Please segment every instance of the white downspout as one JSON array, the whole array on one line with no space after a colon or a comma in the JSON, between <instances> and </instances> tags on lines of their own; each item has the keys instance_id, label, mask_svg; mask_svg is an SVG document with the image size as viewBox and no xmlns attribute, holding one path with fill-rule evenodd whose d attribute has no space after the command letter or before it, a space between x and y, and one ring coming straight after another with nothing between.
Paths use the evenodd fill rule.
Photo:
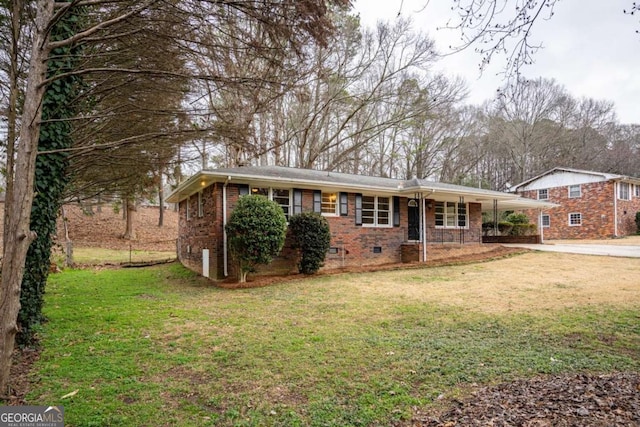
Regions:
<instances>
[{"instance_id":1,"label":"white downspout","mask_svg":"<svg viewBox=\"0 0 640 427\"><path fill-rule=\"evenodd\" d=\"M539 222L540 238L540 242L541 244L544 243L544 233L543 214L543 209L539 209Z\"/></svg>"},{"instance_id":2,"label":"white downspout","mask_svg":"<svg viewBox=\"0 0 640 427\"><path fill-rule=\"evenodd\" d=\"M427 238L426 219L425 198L422 192L420 195L421 200L421 204L420 204L422 212L421 213L422 238L423 248L423 262L426 262L427 258Z\"/></svg>"},{"instance_id":3,"label":"white downspout","mask_svg":"<svg viewBox=\"0 0 640 427\"><path fill-rule=\"evenodd\" d=\"M227 186L231 178L229 175L223 185L222 198L222 205L223 227L223 273L224 277L228 277L228 261L227 238L226 226L227 222Z\"/></svg>"},{"instance_id":4,"label":"white downspout","mask_svg":"<svg viewBox=\"0 0 640 427\"><path fill-rule=\"evenodd\" d=\"M618 220L617 201L617 188L619 183L616 181L614 181L613 189L614 209L614 237L618 237Z\"/></svg>"}]
</instances>

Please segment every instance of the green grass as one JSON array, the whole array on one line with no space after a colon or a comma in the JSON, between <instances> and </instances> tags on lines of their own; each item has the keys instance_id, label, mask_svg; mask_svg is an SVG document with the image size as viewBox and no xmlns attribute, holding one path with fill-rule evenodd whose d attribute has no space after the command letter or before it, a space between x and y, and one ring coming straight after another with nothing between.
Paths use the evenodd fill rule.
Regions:
<instances>
[{"instance_id":1,"label":"green grass","mask_svg":"<svg viewBox=\"0 0 640 427\"><path fill-rule=\"evenodd\" d=\"M29 404L64 405L66 426L130 426L157 425L210 426L382 426L409 421L416 406L428 411L440 395L457 396L471 384L485 384L542 374L636 370L640 368L640 309L636 307L591 306L559 311L493 315L401 298L390 301L387 296L357 291L349 285L356 275L340 275L261 288L230 291L216 288L176 264L136 270L68 271L50 277L45 310L49 320L41 332L43 352L33 371L33 388L27 399ZM432 279L441 282L447 276L438 271ZM60 398L77 389L75 396ZM376 283L375 273L366 277ZM420 277L411 272L412 282Z\"/></svg>"}]
</instances>

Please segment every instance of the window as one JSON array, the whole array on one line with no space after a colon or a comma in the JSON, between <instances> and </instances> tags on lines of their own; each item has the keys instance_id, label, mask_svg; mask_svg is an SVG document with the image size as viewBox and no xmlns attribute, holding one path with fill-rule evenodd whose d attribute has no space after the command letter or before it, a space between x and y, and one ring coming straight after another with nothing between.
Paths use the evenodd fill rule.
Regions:
<instances>
[{"instance_id":1,"label":"window","mask_svg":"<svg viewBox=\"0 0 640 427\"><path fill-rule=\"evenodd\" d=\"M372 226L391 226L391 212L390 197L366 196L362 196L362 224Z\"/></svg>"},{"instance_id":2,"label":"window","mask_svg":"<svg viewBox=\"0 0 640 427\"><path fill-rule=\"evenodd\" d=\"M547 200L548 198L548 189L539 189L538 192L538 199L541 200Z\"/></svg>"},{"instance_id":3,"label":"window","mask_svg":"<svg viewBox=\"0 0 640 427\"><path fill-rule=\"evenodd\" d=\"M197 193L197 216L199 217L203 217L203 213L204 209L203 208L203 204L204 204L202 191L201 191Z\"/></svg>"},{"instance_id":4,"label":"window","mask_svg":"<svg viewBox=\"0 0 640 427\"><path fill-rule=\"evenodd\" d=\"M542 227L545 228L549 228L550 226L550 215L546 214L543 214L542 217Z\"/></svg>"},{"instance_id":5,"label":"window","mask_svg":"<svg viewBox=\"0 0 640 427\"><path fill-rule=\"evenodd\" d=\"M290 189L272 189L272 200L278 204L282 209L288 221L289 218L290 210Z\"/></svg>"},{"instance_id":6,"label":"window","mask_svg":"<svg viewBox=\"0 0 640 427\"><path fill-rule=\"evenodd\" d=\"M582 224L582 218L581 213L570 213L569 216L569 225L572 226L581 226Z\"/></svg>"},{"instance_id":7,"label":"window","mask_svg":"<svg viewBox=\"0 0 640 427\"><path fill-rule=\"evenodd\" d=\"M436 227L455 228L464 228L468 227L468 209L466 204L453 202L435 202L435 223Z\"/></svg>"},{"instance_id":8,"label":"window","mask_svg":"<svg viewBox=\"0 0 640 427\"><path fill-rule=\"evenodd\" d=\"M291 206L290 193L290 189L280 189L270 188L256 187L252 187L250 193L253 195L261 195L268 198L273 201L277 203L282 209L288 222Z\"/></svg>"},{"instance_id":9,"label":"window","mask_svg":"<svg viewBox=\"0 0 640 427\"><path fill-rule=\"evenodd\" d=\"M635 187L635 196L640 198L640 185L636 184Z\"/></svg>"},{"instance_id":10,"label":"window","mask_svg":"<svg viewBox=\"0 0 640 427\"><path fill-rule=\"evenodd\" d=\"M570 185L569 188L569 198L577 198L581 197L581 186L579 185Z\"/></svg>"},{"instance_id":11,"label":"window","mask_svg":"<svg viewBox=\"0 0 640 427\"><path fill-rule=\"evenodd\" d=\"M337 193L328 193L322 192L321 199L321 213L327 215L337 215L337 209L338 205L337 200L338 200Z\"/></svg>"},{"instance_id":12,"label":"window","mask_svg":"<svg viewBox=\"0 0 640 427\"><path fill-rule=\"evenodd\" d=\"M446 219L445 224L446 222L446 227L455 227L456 223L456 204L452 202L447 202L445 208Z\"/></svg>"},{"instance_id":13,"label":"window","mask_svg":"<svg viewBox=\"0 0 640 427\"><path fill-rule=\"evenodd\" d=\"M630 200L630 183L620 182L618 184L618 190L619 190L618 194L618 198L621 200Z\"/></svg>"}]
</instances>

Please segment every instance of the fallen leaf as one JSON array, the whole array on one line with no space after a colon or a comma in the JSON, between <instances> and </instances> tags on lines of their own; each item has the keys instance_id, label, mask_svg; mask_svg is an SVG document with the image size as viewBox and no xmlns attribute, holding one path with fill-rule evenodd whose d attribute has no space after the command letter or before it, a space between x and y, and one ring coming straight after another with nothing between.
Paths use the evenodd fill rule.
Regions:
<instances>
[{"instance_id":1,"label":"fallen leaf","mask_svg":"<svg viewBox=\"0 0 640 427\"><path fill-rule=\"evenodd\" d=\"M77 389L61 397L61 399L65 399L71 397L75 395L79 392L79 389Z\"/></svg>"}]
</instances>

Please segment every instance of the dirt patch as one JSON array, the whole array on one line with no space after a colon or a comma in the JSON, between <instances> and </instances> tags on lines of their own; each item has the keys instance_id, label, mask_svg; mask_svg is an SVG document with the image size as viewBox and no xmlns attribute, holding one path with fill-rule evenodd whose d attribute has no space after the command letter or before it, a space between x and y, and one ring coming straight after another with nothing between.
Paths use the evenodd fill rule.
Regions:
<instances>
[{"instance_id":1,"label":"dirt patch","mask_svg":"<svg viewBox=\"0 0 640 427\"><path fill-rule=\"evenodd\" d=\"M31 379L29 375L32 365L39 359L40 355L39 350L34 348L15 349L10 371L11 385L10 393L6 400L6 404L12 406L24 405L26 395L29 390Z\"/></svg>"},{"instance_id":2,"label":"dirt patch","mask_svg":"<svg viewBox=\"0 0 640 427\"><path fill-rule=\"evenodd\" d=\"M69 236L75 247L94 247L119 250L128 250L130 243L135 250L160 251L175 251L175 243L178 233L178 212L165 208L163 226L158 228L159 209L155 207L139 207L134 224L138 237L134 240L127 240L123 238L126 224L121 211L115 211L111 205L104 205L99 213L95 207L93 214L86 213L77 204L65 205L65 213L69 230ZM58 242L65 242L64 229L61 217L58 218ZM0 220L0 249L2 246L2 234L3 222ZM4 203L0 203L0 218L4 217Z\"/></svg>"},{"instance_id":3,"label":"dirt patch","mask_svg":"<svg viewBox=\"0 0 640 427\"><path fill-rule=\"evenodd\" d=\"M449 427L460 426L547 426L551 427L574 426L640 426L640 373L617 373L609 375L593 375L589 374L556 376L517 381L478 389L468 400L451 402L451 407L441 414L433 415L425 415L417 414L410 425L426 427L445 426Z\"/></svg>"},{"instance_id":4,"label":"dirt patch","mask_svg":"<svg viewBox=\"0 0 640 427\"><path fill-rule=\"evenodd\" d=\"M110 206L104 206L100 212L95 209L93 214L88 214L76 205L66 205L65 210L70 238L76 247L96 247L108 249L125 250L132 244L134 249L153 251L174 251L178 232L178 213L171 210L165 210L163 226L158 226L159 211L157 207L140 207L136 213L134 225L137 236L135 240L127 240L123 238L127 221L122 217L122 212L117 212ZM64 230L61 217L58 222L58 241L64 242Z\"/></svg>"}]
</instances>

